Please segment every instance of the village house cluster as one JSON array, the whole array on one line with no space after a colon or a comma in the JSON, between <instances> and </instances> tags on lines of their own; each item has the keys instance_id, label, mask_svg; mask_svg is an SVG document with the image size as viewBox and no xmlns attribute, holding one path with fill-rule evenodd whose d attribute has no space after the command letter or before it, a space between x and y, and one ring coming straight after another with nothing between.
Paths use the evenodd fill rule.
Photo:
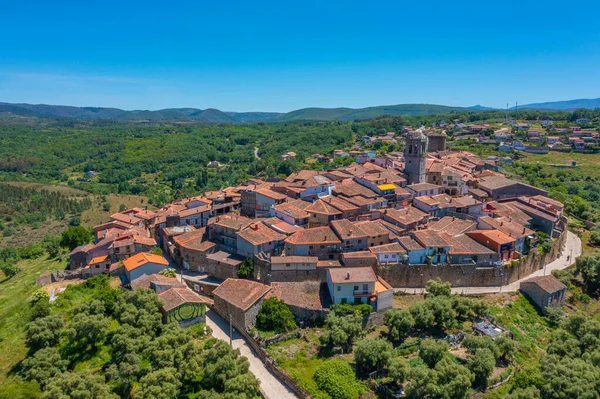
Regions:
<instances>
[{"instance_id":1,"label":"village house cluster","mask_svg":"<svg viewBox=\"0 0 600 399\"><path fill-rule=\"evenodd\" d=\"M469 153L445 151L445 136L433 131L407 129L403 132L404 150L377 157L375 153L361 152L350 166L325 172L302 170L282 179L252 179L241 185L174 202L154 211L136 208L113 214L108 222L95 227L96 242L77 248L70 254L70 268L83 270L85 275L108 273L120 276L124 285L135 287L138 279L154 275L172 263L188 271L184 280L193 291L214 297L215 307L235 316L236 324L251 327L264 297L275 296L283 299L299 318L313 316L334 303L369 303L378 311L392 307L393 288L376 273L378 267L409 268L419 265L469 265L484 268L499 268L517 261L536 245L535 231L543 232L555 238L565 229L562 204L549 198L544 190L505 177L494 162ZM248 257L254 261L254 272L248 279L238 279L239 268ZM161 247L164 257L147 253L155 246ZM389 133L373 140L396 140L396 135Z\"/></svg>"}]
</instances>

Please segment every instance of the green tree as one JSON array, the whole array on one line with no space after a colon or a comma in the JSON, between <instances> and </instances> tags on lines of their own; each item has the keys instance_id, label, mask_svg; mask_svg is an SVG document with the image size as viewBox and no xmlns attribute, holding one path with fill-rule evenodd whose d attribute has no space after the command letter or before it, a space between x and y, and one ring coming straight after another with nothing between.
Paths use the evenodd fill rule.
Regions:
<instances>
[{"instance_id":1,"label":"green tree","mask_svg":"<svg viewBox=\"0 0 600 399\"><path fill-rule=\"evenodd\" d=\"M591 254L579 256L576 260L576 269L577 273L581 275L588 288L593 291L597 291L600 286L600 251L597 251Z\"/></svg>"},{"instance_id":2,"label":"green tree","mask_svg":"<svg viewBox=\"0 0 600 399\"><path fill-rule=\"evenodd\" d=\"M435 369L437 376L437 383L444 399L464 399L469 397L474 377L467 367L455 363L448 357L444 357L436 364Z\"/></svg>"},{"instance_id":3,"label":"green tree","mask_svg":"<svg viewBox=\"0 0 600 399\"><path fill-rule=\"evenodd\" d=\"M406 387L406 392L407 398L412 399L435 398L440 394L440 389L437 383L437 372L436 372L425 365L421 364L410 369L409 378L410 383Z\"/></svg>"},{"instance_id":4,"label":"green tree","mask_svg":"<svg viewBox=\"0 0 600 399\"><path fill-rule=\"evenodd\" d=\"M504 399L540 399L540 392L538 388L532 386L525 388L518 388L512 391L511 393L504 397Z\"/></svg>"},{"instance_id":5,"label":"green tree","mask_svg":"<svg viewBox=\"0 0 600 399\"><path fill-rule=\"evenodd\" d=\"M284 301L274 297L272 297L264 300L257 317L257 326L261 329L267 331L272 331L278 333L291 331L297 328L294 315Z\"/></svg>"},{"instance_id":6,"label":"green tree","mask_svg":"<svg viewBox=\"0 0 600 399\"><path fill-rule=\"evenodd\" d=\"M438 340L426 339L421 342L419 353L419 356L424 362L428 367L433 368L448 352L448 345L446 341Z\"/></svg>"},{"instance_id":7,"label":"green tree","mask_svg":"<svg viewBox=\"0 0 600 399\"><path fill-rule=\"evenodd\" d=\"M238 273L237 273L239 278L246 278L252 275L252 274L254 270L254 263L252 259L250 258L246 258L239 267L238 269Z\"/></svg>"},{"instance_id":8,"label":"green tree","mask_svg":"<svg viewBox=\"0 0 600 399\"><path fill-rule=\"evenodd\" d=\"M176 275L176 270L172 268L166 268L162 270L157 274L167 277L172 278L176 278L177 274Z\"/></svg>"},{"instance_id":9,"label":"green tree","mask_svg":"<svg viewBox=\"0 0 600 399\"><path fill-rule=\"evenodd\" d=\"M389 361L388 366L388 376L394 381L399 384L403 384L408 376L410 369L408 362L404 358L400 357L394 357Z\"/></svg>"},{"instance_id":10,"label":"green tree","mask_svg":"<svg viewBox=\"0 0 600 399\"><path fill-rule=\"evenodd\" d=\"M426 301L422 301L414 304L409 308L409 310L414 319L415 323L415 327L423 329L427 329L433 327L435 321L435 317L432 310Z\"/></svg>"},{"instance_id":11,"label":"green tree","mask_svg":"<svg viewBox=\"0 0 600 399\"><path fill-rule=\"evenodd\" d=\"M119 364L113 364L107 369L106 373L107 379L117 385L116 391L122 397L128 397L132 386L132 383L141 370L139 356L132 354L127 354Z\"/></svg>"},{"instance_id":12,"label":"green tree","mask_svg":"<svg viewBox=\"0 0 600 399\"><path fill-rule=\"evenodd\" d=\"M489 336L483 335L479 336L471 335L466 335L462 343L462 346L465 347L470 354L474 354L479 349L486 348L490 350L493 354L495 359L500 356L500 352L496 344Z\"/></svg>"},{"instance_id":13,"label":"green tree","mask_svg":"<svg viewBox=\"0 0 600 399\"><path fill-rule=\"evenodd\" d=\"M388 327L388 334L391 339L395 341L401 341L405 339L410 331L415 325L415 321L412 315L408 310L395 309L388 309L385 314L385 323Z\"/></svg>"},{"instance_id":14,"label":"green tree","mask_svg":"<svg viewBox=\"0 0 600 399\"><path fill-rule=\"evenodd\" d=\"M44 399L64 399L68 398L87 399L119 399L118 395L112 393L109 386L104 382L104 378L100 375L81 373L76 373L69 372L60 374L49 380L42 397Z\"/></svg>"},{"instance_id":15,"label":"green tree","mask_svg":"<svg viewBox=\"0 0 600 399\"><path fill-rule=\"evenodd\" d=\"M327 344L331 344L336 347L340 347L344 350L351 346L354 339L362 333L362 320L360 316L356 314L341 316L337 316L334 312L330 312L325 321L325 330L320 338L322 343Z\"/></svg>"},{"instance_id":16,"label":"green tree","mask_svg":"<svg viewBox=\"0 0 600 399\"><path fill-rule=\"evenodd\" d=\"M456 321L456 313L452 307L452 304L450 298L446 296L437 296L427 299L425 302L430 309L433 314L436 326L441 329L446 330L451 328L455 325Z\"/></svg>"},{"instance_id":17,"label":"green tree","mask_svg":"<svg viewBox=\"0 0 600 399\"><path fill-rule=\"evenodd\" d=\"M77 247L91 242L93 238L91 233L87 229L82 226L78 226L76 227L70 227L62 234L61 238L60 245L70 250L72 250Z\"/></svg>"},{"instance_id":18,"label":"green tree","mask_svg":"<svg viewBox=\"0 0 600 399\"><path fill-rule=\"evenodd\" d=\"M177 397L181 384L176 368L162 368L149 373L140 379L140 388L136 393L136 398L145 399L167 399Z\"/></svg>"},{"instance_id":19,"label":"green tree","mask_svg":"<svg viewBox=\"0 0 600 399\"><path fill-rule=\"evenodd\" d=\"M46 234L43 239L41 243L44 250L48 253L51 258L55 258L59 256L61 252L61 236L57 234Z\"/></svg>"},{"instance_id":20,"label":"green tree","mask_svg":"<svg viewBox=\"0 0 600 399\"><path fill-rule=\"evenodd\" d=\"M150 253L155 255L159 255L162 256L163 254L163 252L161 248L157 246L153 246L150 250Z\"/></svg>"},{"instance_id":21,"label":"green tree","mask_svg":"<svg viewBox=\"0 0 600 399\"><path fill-rule=\"evenodd\" d=\"M356 379L354 372L348 363L342 360L327 360L321 364L314 374L314 379L318 388L326 393L333 399L357 399L363 390L360 384Z\"/></svg>"},{"instance_id":22,"label":"green tree","mask_svg":"<svg viewBox=\"0 0 600 399\"><path fill-rule=\"evenodd\" d=\"M426 287L426 297L444 296L449 297L451 294L451 282L444 282L438 277L437 279L428 281Z\"/></svg>"},{"instance_id":23,"label":"green tree","mask_svg":"<svg viewBox=\"0 0 600 399\"><path fill-rule=\"evenodd\" d=\"M496 338L495 343L499 353L499 358L505 361L511 361L514 357L517 352L518 348L518 343L507 335L503 334Z\"/></svg>"},{"instance_id":24,"label":"green tree","mask_svg":"<svg viewBox=\"0 0 600 399\"><path fill-rule=\"evenodd\" d=\"M474 374L475 378L475 382L481 385L486 386L488 377L491 375L495 365L495 359L494 355L490 349L486 348L478 348L474 353L469 356L468 361L468 366L470 371Z\"/></svg>"},{"instance_id":25,"label":"green tree","mask_svg":"<svg viewBox=\"0 0 600 399\"><path fill-rule=\"evenodd\" d=\"M67 331L73 342L77 345L85 348L89 345L93 348L95 348L103 343L107 335L111 322L102 312L93 313L80 309L74 316L71 321L69 329ZM101 305L102 309L105 309L101 301L93 301Z\"/></svg>"},{"instance_id":26,"label":"green tree","mask_svg":"<svg viewBox=\"0 0 600 399\"><path fill-rule=\"evenodd\" d=\"M27 345L34 350L40 349L46 347L55 346L58 342L64 325L64 321L62 317L58 315L51 315L44 317L38 318L28 323L26 329L26 335Z\"/></svg>"},{"instance_id":27,"label":"green tree","mask_svg":"<svg viewBox=\"0 0 600 399\"><path fill-rule=\"evenodd\" d=\"M354 347L355 359L358 370L364 373L369 373L373 371L381 369L387 365L392 356L393 347L388 341L378 338L373 339L365 339L358 342Z\"/></svg>"},{"instance_id":28,"label":"green tree","mask_svg":"<svg viewBox=\"0 0 600 399\"><path fill-rule=\"evenodd\" d=\"M49 381L65 371L70 362L62 359L58 350L52 347L48 347L39 350L31 357L26 358L23 362L23 366L25 378L30 381L37 381L43 389Z\"/></svg>"}]
</instances>

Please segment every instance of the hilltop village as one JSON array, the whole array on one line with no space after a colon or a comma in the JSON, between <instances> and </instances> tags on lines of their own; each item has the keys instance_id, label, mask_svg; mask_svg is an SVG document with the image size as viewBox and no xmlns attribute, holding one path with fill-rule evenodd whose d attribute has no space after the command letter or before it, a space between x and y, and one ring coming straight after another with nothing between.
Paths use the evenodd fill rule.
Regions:
<instances>
[{"instance_id":1,"label":"hilltop village","mask_svg":"<svg viewBox=\"0 0 600 399\"><path fill-rule=\"evenodd\" d=\"M393 288L423 287L429 279L440 277L456 286L497 286L516 280L516 272L521 279L544 265L529 262L526 267L520 264L536 246L548 246L566 231L562 204L549 198L544 190L505 177L494 160L483 159L467 152L446 151L444 135L419 130L403 132L404 151L378 156L372 151L355 152L356 162L346 167L324 172L302 170L283 179L249 180L245 184L174 202L154 211L136 208L113 214L109 221L94 228L96 242L73 249L69 259L70 273L81 273L82 278L105 272L119 277L124 287L150 287L169 300L168 309L214 297L214 306L222 315L235 313L237 325L249 328L254 325L257 311L249 311L265 297L276 296L285 301L299 318L314 317L332 304L347 303L369 303L378 311L392 307ZM176 287L164 286L166 279L156 273L168 267L179 267L184 271ZM393 132L377 139L398 141ZM155 247L161 248L162 255L149 252Z\"/></svg>"}]
</instances>

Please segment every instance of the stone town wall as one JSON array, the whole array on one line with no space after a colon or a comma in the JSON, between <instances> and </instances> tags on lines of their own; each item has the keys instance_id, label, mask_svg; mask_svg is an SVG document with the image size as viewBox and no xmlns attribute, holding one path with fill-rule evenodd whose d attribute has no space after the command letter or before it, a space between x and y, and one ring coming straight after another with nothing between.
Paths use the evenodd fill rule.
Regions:
<instances>
[{"instance_id":1,"label":"stone town wall","mask_svg":"<svg viewBox=\"0 0 600 399\"><path fill-rule=\"evenodd\" d=\"M485 286L495 286L506 285L523 278L542 268L547 264L558 258L565 243L567 234L565 230L554 242L552 249L549 253L544 255L534 252L521 259L518 265L513 267L509 265L501 267L480 267L473 265L450 265L446 264L436 265L413 265L395 264L390 266L382 265L375 266L375 272L395 288L417 288L425 286L428 280L439 278L443 281L449 281L454 287Z\"/></svg>"}]
</instances>

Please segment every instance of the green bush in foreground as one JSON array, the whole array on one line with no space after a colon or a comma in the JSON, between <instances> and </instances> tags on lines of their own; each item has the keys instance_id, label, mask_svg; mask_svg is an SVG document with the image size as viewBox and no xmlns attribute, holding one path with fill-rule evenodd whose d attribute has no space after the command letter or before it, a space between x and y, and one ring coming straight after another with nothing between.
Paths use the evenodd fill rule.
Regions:
<instances>
[{"instance_id":1,"label":"green bush in foreground","mask_svg":"<svg viewBox=\"0 0 600 399\"><path fill-rule=\"evenodd\" d=\"M272 297L263 301L263 304L257 318L257 324L260 329L267 331L271 331L279 333L291 331L296 328L295 318L287 305L282 300Z\"/></svg>"},{"instance_id":2,"label":"green bush in foreground","mask_svg":"<svg viewBox=\"0 0 600 399\"><path fill-rule=\"evenodd\" d=\"M353 370L348 363L342 360L328 360L321 365L315 372L314 379L319 389L327 393L333 399L355 399L359 397L363 391L362 385L357 381Z\"/></svg>"}]
</instances>

